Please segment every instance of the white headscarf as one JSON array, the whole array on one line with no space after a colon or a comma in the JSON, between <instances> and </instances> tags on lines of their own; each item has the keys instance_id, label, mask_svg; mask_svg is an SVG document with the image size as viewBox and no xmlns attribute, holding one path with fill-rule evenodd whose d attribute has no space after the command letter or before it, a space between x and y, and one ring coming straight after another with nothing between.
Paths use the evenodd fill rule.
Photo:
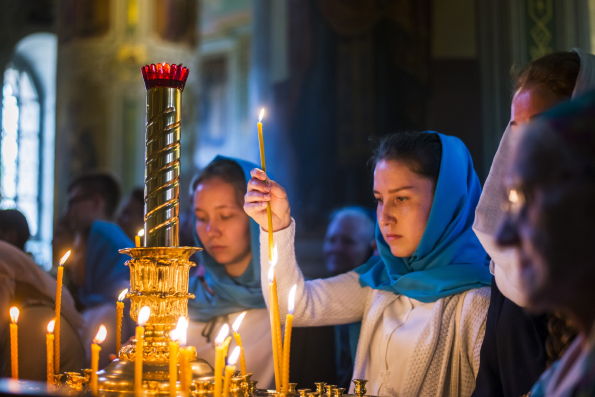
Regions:
<instances>
[{"instance_id":1,"label":"white headscarf","mask_svg":"<svg viewBox=\"0 0 595 397\"><path fill-rule=\"evenodd\" d=\"M526 302L519 279L518 259L513 248L501 248L496 243L496 233L503 216L502 205L507 201L506 190L504 184L504 176L512 159L513 150L517 145L519 134L513 134L509 125L504 133L494 159L476 210L473 229L486 251L492 259L490 269L495 277L497 285L504 296L520 306L525 306ZM572 99L585 92L595 89L595 55L586 53L579 49L573 49L580 57L580 68Z\"/></svg>"}]
</instances>

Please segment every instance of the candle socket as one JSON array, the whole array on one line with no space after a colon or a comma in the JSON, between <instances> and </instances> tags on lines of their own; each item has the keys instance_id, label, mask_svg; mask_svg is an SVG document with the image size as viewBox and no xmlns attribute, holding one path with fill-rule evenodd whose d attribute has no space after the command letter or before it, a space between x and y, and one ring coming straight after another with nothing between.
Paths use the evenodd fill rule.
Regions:
<instances>
[{"instance_id":1,"label":"candle socket","mask_svg":"<svg viewBox=\"0 0 595 397\"><path fill-rule=\"evenodd\" d=\"M353 379L352 381L355 385L355 391L354 389L355 394L359 397L361 397L365 395L367 391L365 387L365 384L369 381L365 379Z\"/></svg>"},{"instance_id":2,"label":"candle socket","mask_svg":"<svg viewBox=\"0 0 595 397\"><path fill-rule=\"evenodd\" d=\"M322 396L324 393L324 388L326 385L326 383L324 382L317 382L319 383L315 383L316 387L316 391L315 393L320 396Z\"/></svg>"},{"instance_id":3,"label":"candle socket","mask_svg":"<svg viewBox=\"0 0 595 397\"><path fill-rule=\"evenodd\" d=\"M332 397L333 394L333 390L336 389L337 386L335 385L327 385L325 386L326 394L330 397Z\"/></svg>"},{"instance_id":4,"label":"candle socket","mask_svg":"<svg viewBox=\"0 0 595 397\"><path fill-rule=\"evenodd\" d=\"M346 389L344 388L337 388L335 389L334 390L334 397L343 397L343 394Z\"/></svg>"}]
</instances>

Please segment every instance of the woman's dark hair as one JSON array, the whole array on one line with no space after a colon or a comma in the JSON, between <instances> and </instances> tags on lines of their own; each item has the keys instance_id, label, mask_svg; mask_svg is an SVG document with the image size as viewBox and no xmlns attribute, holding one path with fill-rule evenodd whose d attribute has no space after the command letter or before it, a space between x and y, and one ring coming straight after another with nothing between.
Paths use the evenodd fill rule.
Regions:
<instances>
[{"instance_id":1,"label":"woman's dark hair","mask_svg":"<svg viewBox=\"0 0 595 397\"><path fill-rule=\"evenodd\" d=\"M580 57L575 51L569 52L557 52L545 55L531 62L522 69L517 70L513 67L512 74L514 83L514 87L513 93L516 93L519 89L534 86L542 86L548 89L557 97L561 100L568 99L572 96L576 83L580 68Z\"/></svg>"},{"instance_id":2,"label":"woman's dark hair","mask_svg":"<svg viewBox=\"0 0 595 397\"><path fill-rule=\"evenodd\" d=\"M199 184L214 178L221 178L223 181L232 185L235 191L238 204L242 207L244 202L244 196L247 190L247 185L244 173L241 167L234 161L225 159L221 159L212 162L203 169L193 180L191 184L191 192L193 195Z\"/></svg>"},{"instance_id":3,"label":"woman's dark hair","mask_svg":"<svg viewBox=\"0 0 595 397\"><path fill-rule=\"evenodd\" d=\"M397 161L406 164L411 171L431 180L436 183L439 175L442 150L442 146L438 134L430 132L403 132L387 135L381 138L377 148L374 152L370 162L375 165L382 160L388 160Z\"/></svg>"},{"instance_id":4,"label":"woman's dark hair","mask_svg":"<svg viewBox=\"0 0 595 397\"><path fill-rule=\"evenodd\" d=\"M547 355L547 366L550 367L553 363L561 358L564 354L579 332L576 327L572 325L566 317L558 313L551 313L547 315L547 321L548 335L545 346Z\"/></svg>"}]
</instances>

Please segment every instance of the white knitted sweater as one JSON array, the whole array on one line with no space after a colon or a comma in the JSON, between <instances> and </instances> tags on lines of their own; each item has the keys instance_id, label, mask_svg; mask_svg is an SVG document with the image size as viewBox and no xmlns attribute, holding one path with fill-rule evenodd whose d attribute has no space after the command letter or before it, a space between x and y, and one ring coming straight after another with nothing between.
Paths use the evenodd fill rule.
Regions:
<instances>
[{"instance_id":1,"label":"white knitted sweater","mask_svg":"<svg viewBox=\"0 0 595 397\"><path fill-rule=\"evenodd\" d=\"M277 282L280 313L283 319L287 311L287 297L292 285L297 284L294 317L294 326L315 326L334 325L362 321L361 333L357 349L353 378L363 378L366 366L375 357L370 357L369 348L375 326L385 308L398 297L393 293L360 286L358 273L351 272L331 278L305 281L296 261L294 247L295 221L288 228L274 233L274 240L278 250L278 261L275 269ZM405 378L407 383L398 388L402 393L398 396L450 396L450 378L452 354L455 338L455 310L461 294L436 300L431 319L420 332L414 351L414 356L410 358L411 365ZM479 367L480 348L485 334L485 325L490 297L489 286L469 291L463 303L460 327L461 352L459 396L470 396L475 388L475 380ZM269 268L268 233L260 231L262 286L264 296L268 307L268 272ZM372 384L382 380L368 379Z\"/></svg>"}]
</instances>

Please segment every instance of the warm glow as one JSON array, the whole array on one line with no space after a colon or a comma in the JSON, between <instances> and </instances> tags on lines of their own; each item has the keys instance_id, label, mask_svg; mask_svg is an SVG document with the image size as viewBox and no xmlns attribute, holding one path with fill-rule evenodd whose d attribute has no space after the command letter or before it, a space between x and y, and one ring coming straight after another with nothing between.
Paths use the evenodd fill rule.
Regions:
<instances>
[{"instance_id":1,"label":"warm glow","mask_svg":"<svg viewBox=\"0 0 595 397\"><path fill-rule=\"evenodd\" d=\"M233 331L236 333L237 333L242 322L247 312L245 311L239 315L234 322L232 326Z\"/></svg>"},{"instance_id":2,"label":"warm glow","mask_svg":"<svg viewBox=\"0 0 595 397\"><path fill-rule=\"evenodd\" d=\"M187 343L187 331L189 323L188 322L187 317L183 316L178 319L177 325L175 331L175 335L181 346L185 346Z\"/></svg>"},{"instance_id":3,"label":"warm glow","mask_svg":"<svg viewBox=\"0 0 595 397\"><path fill-rule=\"evenodd\" d=\"M144 235L144 229L140 229L137 234L139 237L143 237Z\"/></svg>"},{"instance_id":4,"label":"warm glow","mask_svg":"<svg viewBox=\"0 0 595 397\"><path fill-rule=\"evenodd\" d=\"M144 326L148 320L150 316L151 311L149 306L144 306L139 310L138 315L138 320L137 322L138 326Z\"/></svg>"},{"instance_id":5,"label":"warm glow","mask_svg":"<svg viewBox=\"0 0 595 397\"><path fill-rule=\"evenodd\" d=\"M288 310L289 314L293 314L294 310L295 295L296 293L297 285L294 284L289 293L288 300Z\"/></svg>"},{"instance_id":6,"label":"warm glow","mask_svg":"<svg viewBox=\"0 0 595 397\"><path fill-rule=\"evenodd\" d=\"M119 296L118 299L119 302L122 302L128 292L128 289L126 289L122 291Z\"/></svg>"},{"instance_id":7,"label":"warm glow","mask_svg":"<svg viewBox=\"0 0 595 397\"><path fill-rule=\"evenodd\" d=\"M273 248L272 257L270 264L271 267L275 267L277 263L278 259L278 254L277 247L276 243Z\"/></svg>"},{"instance_id":8,"label":"warm glow","mask_svg":"<svg viewBox=\"0 0 595 397\"><path fill-rule=\"evenodd\" d=\"M228 359L228 365L232 366L235 365L239 357L241 350L239 346L236 346L232 352Z\"/></svg>"},{"instance_id":9,"label":"warm glow","mask_svg":"<svg viewBox=\"0 0 595 397\"><path fill-rule=\"evenodd\" d=\"M265 110L266 109L262 108L260 113L259 116L259 122L261 122L263 118Z\"/></svg>"},{"instance_id":10,"label":"warm glow","mask_svg":"<svg viewBox=\"0 0 595 397\"><path fill-rule=\"evenodd\" d=\"M215 340L216 345L221 345L225 340L229 333L229 328L228 324L224 324L220 330L220 331L218 335Z\"/></svg>"},{"instance_id":11,"label":"warm glow","mask_svg":"<svg viewBox=\"0 0 595 397\"><path fill-rule=\"evenodd\" d=\"M11 307L10 310L10 314L11 322L13 323L17 323L19 315L19 309L16 307Z\"/></svg>"},{"instance_id":12,"label":"warm glow","mask_svg":"<svg viewBox=\"0 0 595 397\"><path fill-rule=\"evenodd\" d=\"M55 320L53 319L48 323L47 330L48 333L51 334L54 332L55 324Z\"/></svg>"},{"instance_id":13,"label":"warm glow","mask_svg":"<svg viewBox=\"0 0 595 397\"><path fill-rule=\"evenodd\" d=\"M71 253L71 250L69 250L61 259L59 263L60 266L63 266L66 261L69 257Z\"/></svg>"},{"instance_id":14,"label":"warm glow","mask_svg":"<svg viewBox=\"0 0 595 397\"><path fill-rule=\"evenodd\" d=\"M517 204L519 200L518 194L516 190L512 189L509 192L509 201L514 204Z\"/></svg>"},{"instance_id":15,"label":"warm glow","mask_svg":"<svg viewBox=\"0 0 595 397\"><path fill-rule=\"evenodd\" d=\"M273 283L274 277L275 275L274 271L274 267L270 267L268 273L268 275L269 283Z\"/></svg>"},{"instance_id":16,"label":"warm glow","mask_svg":"<svg viewBox=\"0 0 595 397\"><path fill-rule=\"evenodd\" d=\"M93 338L93 343L98 344L99 344L103 343L106 338L107 334L107 331L105 326L104 325L100 325L99 329L94 339Z\"/></svg>"}]
</instances>

